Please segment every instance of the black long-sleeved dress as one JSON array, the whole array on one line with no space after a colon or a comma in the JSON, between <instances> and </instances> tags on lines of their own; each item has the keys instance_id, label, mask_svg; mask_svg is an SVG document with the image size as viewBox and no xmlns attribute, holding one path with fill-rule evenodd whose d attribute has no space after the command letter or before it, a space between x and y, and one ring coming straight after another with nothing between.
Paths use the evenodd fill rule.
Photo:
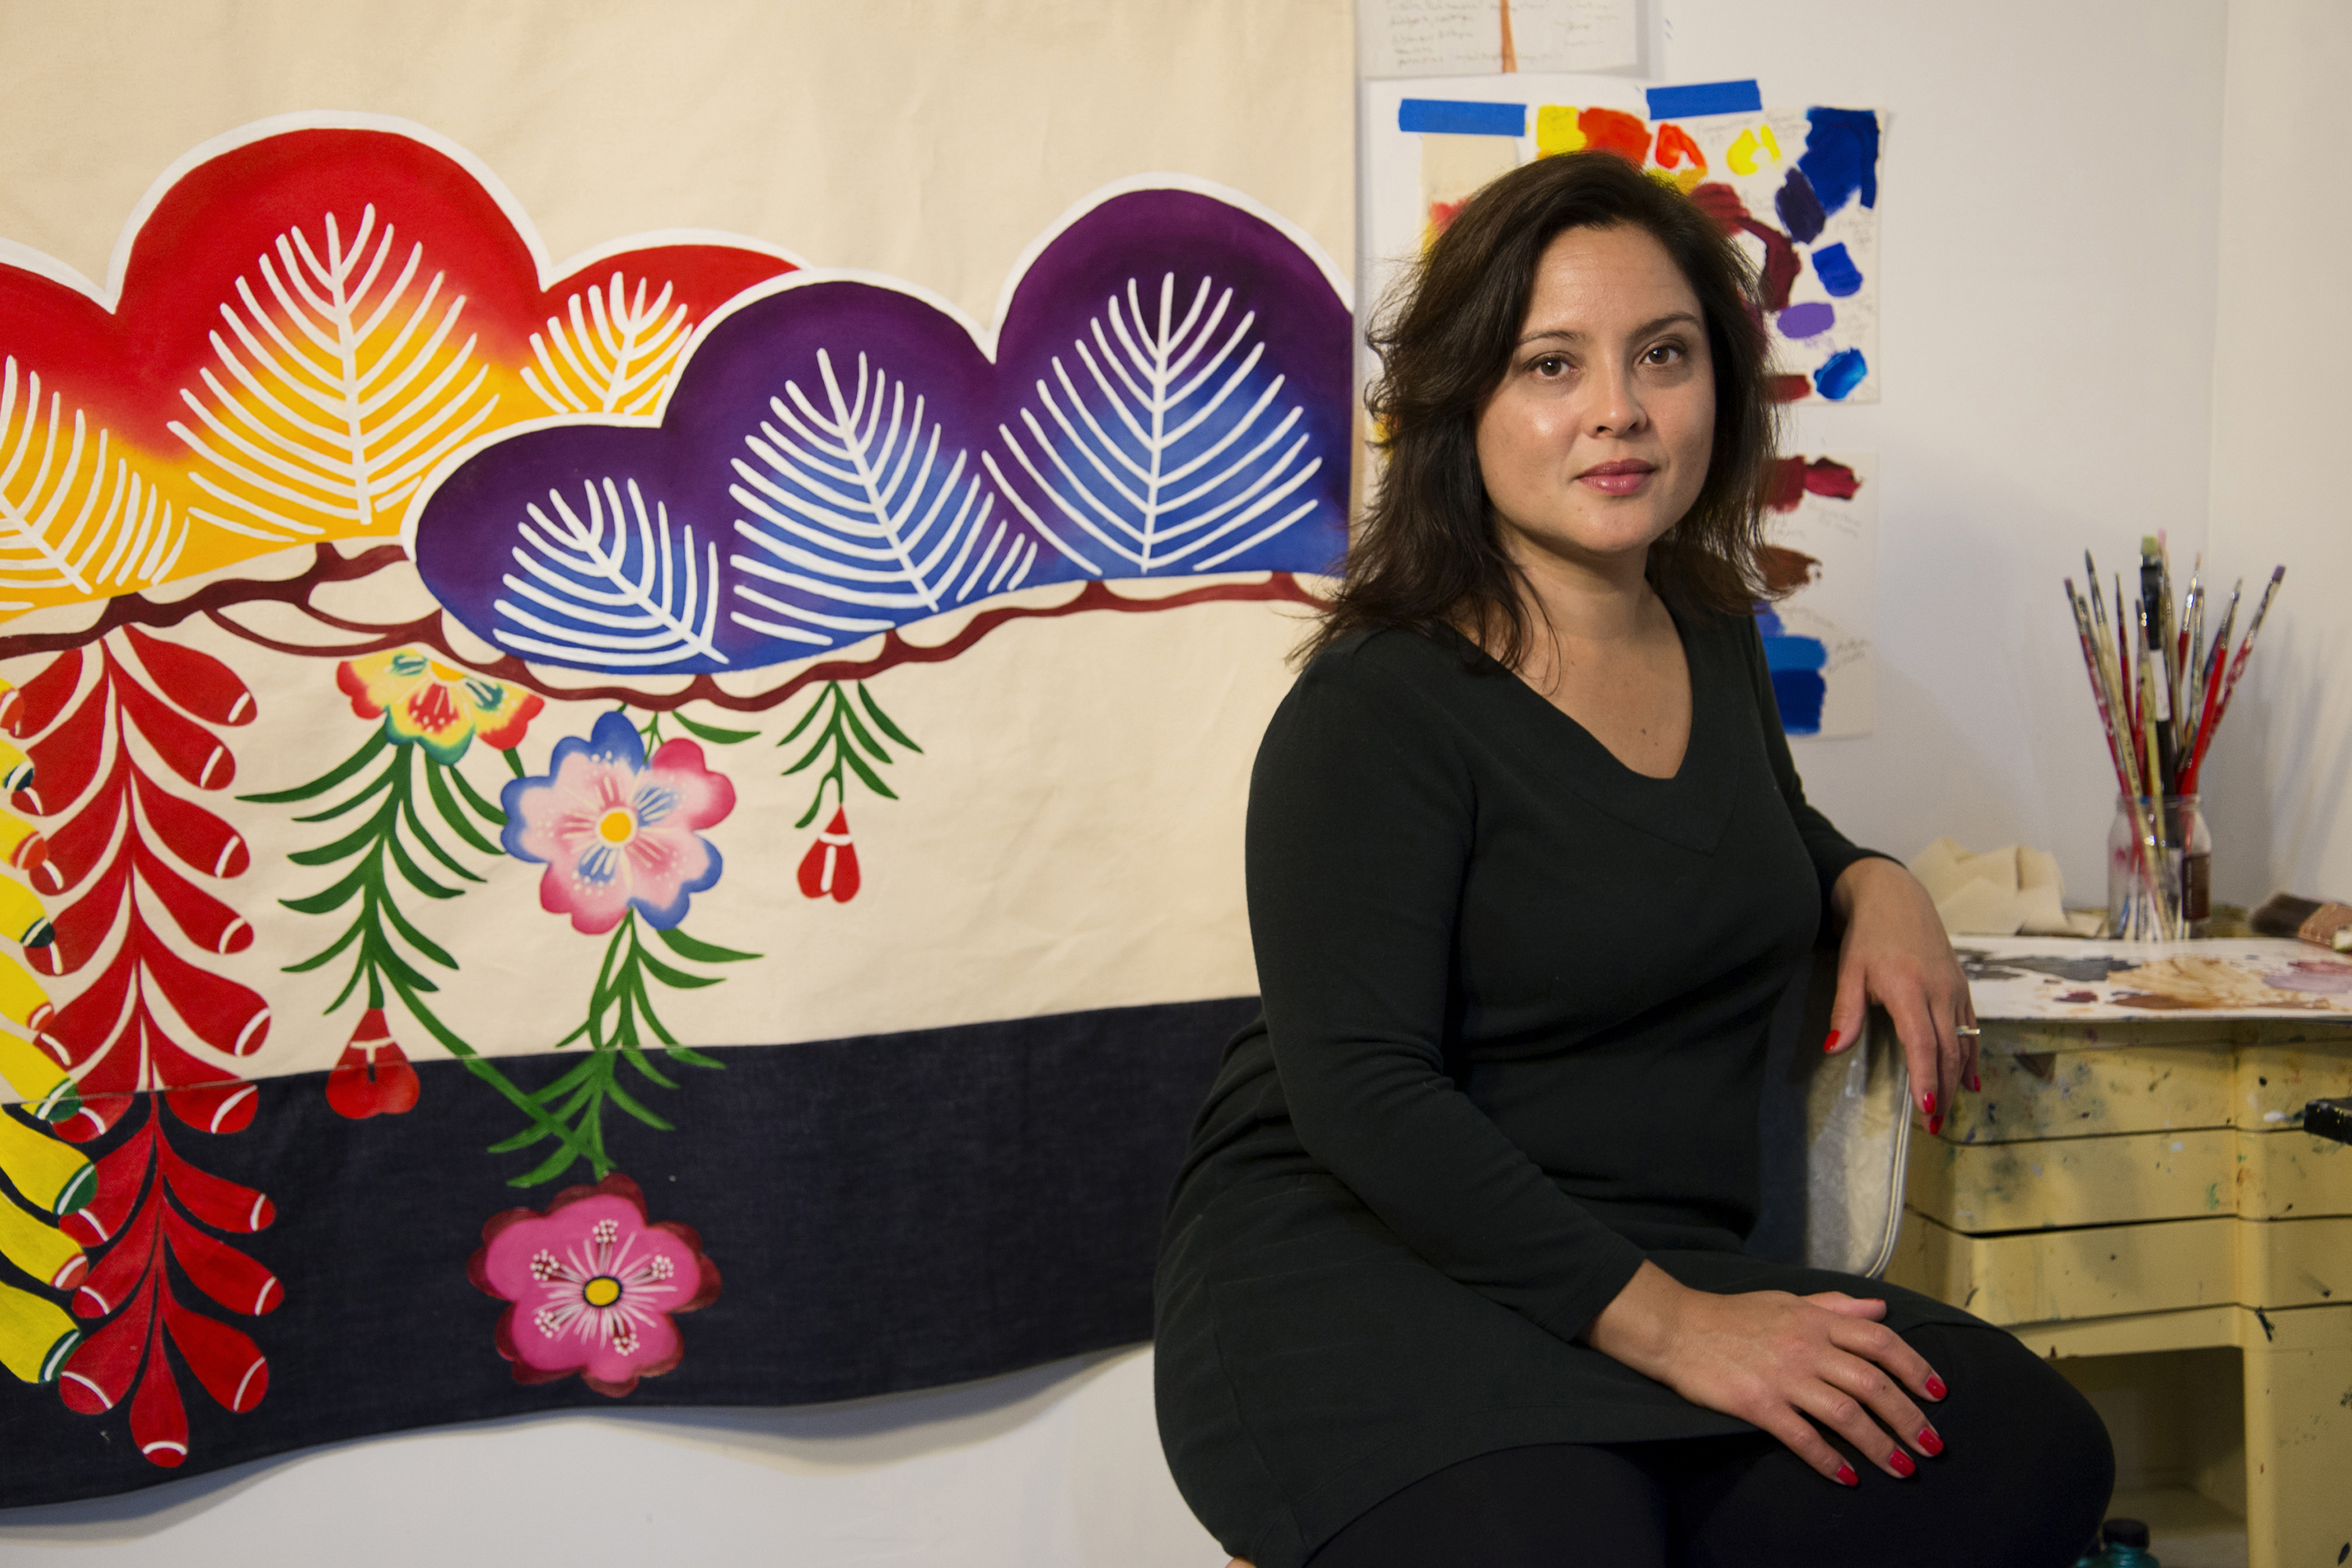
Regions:
<instances>
[{"instance_id":1,"label":"black long-sleeved dress","mask_svg":"<svg viewBox=\"0 0 2352 1568\"><path fill-rule=\"evenodd\" d=\"M1392 631L1346 638L1311 661L1269 725L1252 779L1246 881L1264 1015L1229 1046L1172 1197L1158 1279L1158 1401L1163 1443L1180 1489L1227 1549L1267 1568L1292 1568L1354 1516L1417 1479L1479 1453L1533 1443L1634 1441L1748 1431L1573 1340L1648 1258L1689 1286L1718 1291L1835 1289L1853 1282L1742 1255L1759 1202L1759 1114L1768 1022L1816 932L1827 890L1861 851L1802 798L1752 621L1678 615L1694 701L1688 750L1669 780L1633 773L1581 727L1465 643ZM1926 1299L1876 1285L1893 1328L1969 1317Z\"/></svg>"}]
</instances>

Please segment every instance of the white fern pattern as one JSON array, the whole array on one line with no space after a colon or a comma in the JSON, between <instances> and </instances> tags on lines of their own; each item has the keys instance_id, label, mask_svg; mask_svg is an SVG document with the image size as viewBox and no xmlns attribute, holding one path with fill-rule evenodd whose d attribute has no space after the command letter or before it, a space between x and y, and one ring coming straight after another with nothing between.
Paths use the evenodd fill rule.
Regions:
<instances>
[{"instance_id":1,"label":"white fern pattern","mask_svg":"<svg viewBox=\"0 0 2352 1568\"><path fill-rule=\"evenodd\" d=\"M635 479L627 480L628 510L625 512L618 486L609 478L583 482L586 518L572 510L559 490L548 491L553 518L534 502L526 507L530 521L517 525L525 545L510 552L523 575L506 574L501 581L514 597L495 600L496 614L517 627L496 626L496 640L517 651L606 668L651 668L699 658L722 665L729 661L715 643L719 565L715 542L698 558L691 525L675 544L665 503L649 512Z\"/></svg>"},{"instance_id":2,"label":"white fern pattern","mask_svg":"<svg viewBox=\"0 0 2352 1568\"><path fill-rule=\"evenodd\" d=\"M906 387L859 355L854 393L845 395L828 353L817 351L824 408L793 381L769 405L775 418L744 439L762 468L738 458L731 465L743 481L729 491L757 521L737 518L735 531L761 552L730 557L743 574L837 606L834 611L814 610L738 580L734 592L764 614L731 611L730 619L751 630L793 642L826 646L887 629L901 621L954 607L973 595L1018 587L1038 558L1035 540L1001 518L989 527L995 500L975 472L966 481L967 453L940 462L941 426L925 426L926 400L919 395L908 410Z\"/></svg>"},{"instance_id":3,"label":"white fern pattern","mask_svg":"<svg viewBox=\"0 0 2352 1568\"><path fill-rule=\"evenodd\" d=\"M1092 345L1082 336L1073 345L1084 376L1075 378L1060 356L1052 362L1056 390L1041 378L1034 387L1045 420L1027 406L1019 411L1029 441L1000 424L999 435L1045 506L1135 573L1145 574L1188 561L1192 571L1210 571L1291 527L1316 510L1316 497L1290 504L1322 466L1307 433L1292 434L1304 416L1300 405L1273 415L1285 378L1277 374L1250 395L1265 344L1249 342L1256 313L1248 311L1219 339L1234 291L1225 288L1210 305L1212 280L1203 277L1180 322L1175 321L1176 279L1171 272L1161 279L1155 317L1147 320L1136 279L1090 322ZM982 458L1009 502L1075 563L1097 576L1106 569L1095 554L1065 540L998 467L992 453Z\"/></svg>"},{"instance_id":4,"label":"white fern pattern","mask_svg":"<svg viewBox=\"0 0 2352 1568\"><path fill-rule=\"evenodd\" d=\"M545 335L534 332L530 339L538 364L523 368L522 380L554 412L646 414L656 405L690 335L684 330L688 308L682 302L672 309L673 286L667 283L649 304L646 299L647 280L639 279L633 299L625 290L624 276L616 270L604 290L593 286L568 298L569 322L550 316Z\"/></svg>"},{"instance_id":5,"label":"white fern pattern","mask_svg":"<svg viewBox=\"0 0 2352 1568\"><path fill-rule=\"evenodd\" d=\"M44 413L40 376L28 370L21 377L12 354L0 363L0 591L68 591L89 597L160 581L173 571L188 540L188 522L118 453L109 469L109 432L100 426L92 444L83 410L73 409L68 426L61 394L52 389ZM0 613L30 608L32 600L0 599Z\"/></svg>"},{"instance_id":6,"label":"white fern pattern","mask_svg":"<svg viewBox=\"0 0 2352 1568\"><path fill-rule=\"evenodd\" d=\"M445 274L436 271L415 296L424 247L413 244L395 275L385 278L394 256L394 227L381 229L372 203L346 247L334 214L325 215L323 255L298 226L281 234L257 267L272 308L243 275L235 285L241 310L224 301L220 312L228 335L215 329L209 339L233 389L208 367L200 373L212 402L184 387L179 394L202 429L176 421L169 427L212 467L190 477L222 510L189 509L193 516L243 534L277 542L390 522L430 467L487 420L498 398L482 391L488 367L477 365L461 385L477 341L471 335L445 353L466 300L462 294L439 306Z\"/></svg>"}]
</instances>

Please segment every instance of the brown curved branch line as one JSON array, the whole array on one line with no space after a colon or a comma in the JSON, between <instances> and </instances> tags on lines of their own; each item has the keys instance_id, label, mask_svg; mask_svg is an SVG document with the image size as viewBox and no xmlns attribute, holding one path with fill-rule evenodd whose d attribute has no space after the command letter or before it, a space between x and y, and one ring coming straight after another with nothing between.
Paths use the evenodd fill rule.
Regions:
<instances>
[{"instance_id":1,"label":"brown curved branch line","mask_svg":"<svg viewBox=\"0 0 2352 1568\"><path fill-rule=\"evenodd\" d=\"M747 696L730 694L709 674L697 675L678 692L656 696L622 684L565 689L537 680L520 659L506 655L487 662L459 653L450 644L439 611L390 626L364 623L329 614L310 602L318 586L362 579L409 559L399 545L381 544L347 556L322 542L308 570L284 580L240 578L217 581L179 599L159 602L135 593L110 598L94 625L79 630L0 636L0 659L89 646L122 626L166 628L198 616L255 646L294 657L347 658L422 643L452 662L558 700L618 701L648 710L669 711L694 700L741 713L772 709L812 684L869 678L898 665L936 663L954 658L1002 626L1023 619L1054 618L1092 611L1144 613L1213 602L1284 601L1318 607L1323 604L1290 573L1274 573L1265 582L1213 584L1160 597L1135 599L1115 593L1102 581L1088 581L1070 601L1049 606L1009 605L981 611L945 644L919 646L889 630L876 654L866 659L833 659L806 668L777 688ZM226 613L238 605L261 603L291 604L322 625L361 639L331 647L289 642L261 633Z\"/></svg>"},{"instance_id":2,"label":"brown curved branch line","mask_svg":"<svg viewBox=\"0 0 2352 1568\"><path fill-rule=\"evenodd\" d=\"M320 584L358 580L407 560L400 546L387 542L347 557L325 543L313 546L317 555L309 570L294 577L273 580L241 578L215 582L183 598L159 602L136 592L109 599L96 623L81 630L0 636L0 658L50 653L94 643L113 630L127 626L165 629L200 614L217 620L216 610L239 604L268 602L294 604L317 617L309 602L311 592Z\"/></svg>"},{"instance_id":3,"label":"brown curved branch line","mask_svg":"<svg viewBox=\"0 0 2352 1568\"><path fill-rule=\"evenodd\" d=\"M1047 606L1009 605L981 611L944 644L926 645L908 642L895 629L884 634L880 648L869 658L828 660L803 668L777 688L748 695L728 693L710 674L698 674L678 692L654 695L623 684L557 689L535 679L523 661L508 655L487 662L459 654L449 644L438 612L397 625L373 626L333 616L304 605L313 619L363 639L331 648L290 643L263 635L224 613L225 607L206 607L207 617L226 631L265 648L299 657L347 658L421 643L457 664L557 700L623 702L644 710L669 711L697 700L730 711L752 713L772 710L814 683L868 679L898 665L943 662L963 653L1000 626L1023 619L1055 618L1095 610L1139 614L1213 602L1280 601L1319 607L1323 602L1302 586L1292 573L1275 573L1265 582L1213 584L1156 598L1129 598L1098 581L1088 581L1071 600Z\"/></svg>"}]
</instances>

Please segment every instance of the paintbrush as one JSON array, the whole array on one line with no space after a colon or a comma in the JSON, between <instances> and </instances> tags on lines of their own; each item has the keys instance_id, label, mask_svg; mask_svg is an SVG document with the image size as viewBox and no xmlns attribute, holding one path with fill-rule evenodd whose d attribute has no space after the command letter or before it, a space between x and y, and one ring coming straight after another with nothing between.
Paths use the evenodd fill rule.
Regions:
<instances>
[{"instance_id":1,"label":"paintbrush","mask_svg":"<svg viewBox=\"0 0 2352 1568\"><path fill-rule=\"evenodd\" d=\"M2293 938L2339 952L2352 952L2352 905L2309 899L2282 892L2274 895L2249 916L2249 924L2255 931L2267 936Z\"/></svg>"},{"instance_id":2,"label":"paintbrush","mask_svg":"<svg viewBox=\"0 0 2352 1568\"><path fill-rule=\"evenodd\" d=\"M2236 688L2245 670L2253 645L2283 579L2284 564L2274 568L2248 628L2245 637L2232 659L2212 720L2212 729L2217 730L2226 714ZM2200 750L2190 758L2189 781L2193 785L2202 760L2202 747L2210 745L2211 735L2209 731L2200 741Z\"/></svg>"},{"instance_id":3,"label":"paintbrush","mask_svg":"<svg viewBox=\"0 0 2352 1568\"><path fill-rule=\"evenodd\" d=\"M2170 672L2169 638L2167 634L2168 594L2160 544L2157 536L2144 536L2141 550L2141 600L2138 609L2145 673L2142 698L2144 706L2143 727L2148 738L2147 772L2152 786L2167 796L2177 793L2179 757L2172 721L2173 684Z\"/></svg>"}]
</instances>

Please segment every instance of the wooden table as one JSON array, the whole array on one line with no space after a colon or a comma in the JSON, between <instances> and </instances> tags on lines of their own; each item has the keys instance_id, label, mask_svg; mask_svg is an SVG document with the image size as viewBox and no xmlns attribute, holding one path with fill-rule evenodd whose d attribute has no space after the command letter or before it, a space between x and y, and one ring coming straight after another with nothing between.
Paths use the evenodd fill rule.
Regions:
<instances>
[{"instance_id":1,"label":"wooden table","mask_svg":"<svg viewBox=\"0 0 2352 1568\"><path fill-rule=\"evenodd\" d=\"M1965 1307L2053 1358L2136 1357L2163 1371L2150 1399L2170 1406L2179 1477L2244 1518L2251 1568L2322 1568L2352 1559L2352 1148L2298 1130L2307 1100L2352 1093L2352 1021L2232 1020L2211 1016L2074 1024L1983 1021L1980 1095L1965 1095L1938 1136L1913 1129L1904 1229L1887 1279Z\"/></svg>"}]
</instances>

